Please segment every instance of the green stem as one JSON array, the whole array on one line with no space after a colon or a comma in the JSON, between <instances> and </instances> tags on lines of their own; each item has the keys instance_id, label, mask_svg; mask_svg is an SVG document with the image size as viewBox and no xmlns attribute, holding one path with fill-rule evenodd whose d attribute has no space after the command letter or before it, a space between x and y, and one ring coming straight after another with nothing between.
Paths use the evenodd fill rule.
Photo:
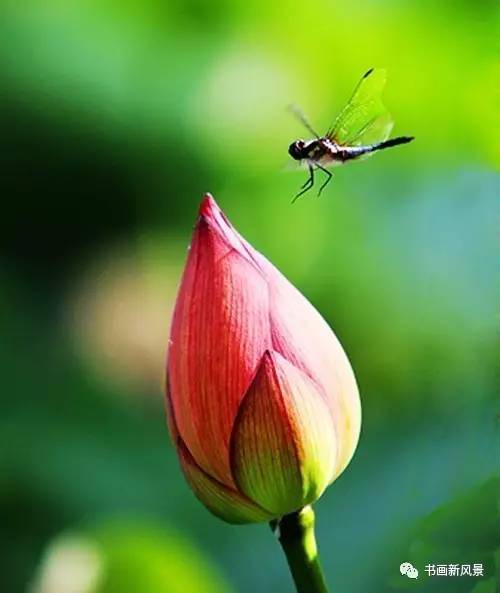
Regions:
<instances>
[{"instance_id":1,"label":"green stem","mask_svg":"<svg viewBox=\"0 0 500 593\"><path fill-rule=\"evenodd\" d=\"M312 507L308 506L301 510L285 516L278 522L272 522L271 527L274 531L278 528L278 537L285 554L298 593L328 593L318 556L314 530L315 517Z\"/></svg>"}]
</instances>

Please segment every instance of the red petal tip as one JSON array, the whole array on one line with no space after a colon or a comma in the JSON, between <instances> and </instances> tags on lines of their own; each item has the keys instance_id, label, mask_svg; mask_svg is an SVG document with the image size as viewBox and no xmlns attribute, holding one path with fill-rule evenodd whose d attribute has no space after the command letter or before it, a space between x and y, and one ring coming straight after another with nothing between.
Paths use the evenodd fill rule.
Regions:
<instances>
[{"instance_id":1,"label":"red petal tip","mask_svg":"<svg viewBox=\"0 0 500 593\"><path fill-rule=\"evenodd\" d=\"M274 357L272 351L268 349L266 349L263 354L261 361L261 364L265 364L266 365L270 364L274 364Z\"/></svg>"},{"instance_id":2,"label":"red petal tip","mask_svg":"<svg viewBox=\"0 0 500 593\"><path fill-rule=\"evenodd\" d=\"M236 251L246 259L249 260L249 247L245 247L241 239L230 222L211 194L206 193L200 205L197 226L198 229L205 229L209 228L221 240L228 246Z\"/></svg>"},{"instance_id":3,"label":"red petal tip","mask_svg":"<svg viewBox=\"0 0 500 593\"><path fill-rule=\"evenodd\" d=\"M214 212L220 210L213 196L209 193L205 193L202 201L199 208L199 215L203 217L212 217Z\"/></svg>"}]
</instances>

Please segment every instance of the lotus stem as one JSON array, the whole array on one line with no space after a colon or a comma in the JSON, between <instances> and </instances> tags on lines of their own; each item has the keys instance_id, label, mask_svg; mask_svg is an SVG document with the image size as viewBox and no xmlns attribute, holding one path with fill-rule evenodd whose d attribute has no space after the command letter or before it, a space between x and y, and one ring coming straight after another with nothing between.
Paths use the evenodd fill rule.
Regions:
<instances>
[{"instance_id":1,"label":"lotus stem","mask_svg":"<svg viewBox=\"0 0 500 593\"><path fill-rule=\"evenodd\" d=\"M329 593L327 588L319 559L314 530L315 520L314 512L311 506L307 506L302 509L293 513L286 515L278 521L271 522L271 528L277 535L286 557L295 585L297 593Z\"/></svg>"}]
</instances>

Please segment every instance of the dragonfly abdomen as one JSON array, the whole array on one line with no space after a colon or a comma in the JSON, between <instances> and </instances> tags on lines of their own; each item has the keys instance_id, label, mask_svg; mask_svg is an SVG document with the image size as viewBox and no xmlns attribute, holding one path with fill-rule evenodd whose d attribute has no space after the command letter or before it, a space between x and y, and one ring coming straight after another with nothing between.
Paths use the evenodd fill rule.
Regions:
<instances>
[{"instance_id":1,"label":"dragonfly abdomen","mask_svg":"<svg viewBox=\"0 0 500 593\"><path fill-rule=\"evenodd\" d=\"M412 141L415 138L403 136L394 138L374 144L364 146L348 147L343 147L338 151L336 159L337 158L344 161L354 159L366 154L407 143Z\"/></svg>"}]
</instances>

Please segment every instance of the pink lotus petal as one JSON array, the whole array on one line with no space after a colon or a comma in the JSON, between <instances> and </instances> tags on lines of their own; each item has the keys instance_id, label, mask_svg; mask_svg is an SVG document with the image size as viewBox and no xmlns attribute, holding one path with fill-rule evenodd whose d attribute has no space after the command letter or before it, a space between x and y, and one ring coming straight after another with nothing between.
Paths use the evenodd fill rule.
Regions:
<instances>
[{"instance_id":1,"label":"pink lotus petal","mask_svg":"<svg viewBox=\"0 0 500 593\"><path fill-rule=\"evenodd\" d=\"M231 454L233 474L239 490L252 500L279 516L289 513L317 500L328 484L335 468L337 447L334 427L328 407L316 384L306 375L292 365L279 354L272 352L266 352L256 375L242 402L235 422L231 443Z\"/></svg>"},{"instance_id":2,"label":"pink lotus petal","mask_svg":"<svg viewBox=\"0 0 500 593\"><path fill-rule=\"evenodd\" d=\"M185 477L194 492L201 502L215 515L230 523L239 524L266 521L271 520L274 516L261 508L243 495L219 482L207 474L199 467L180 438L178 444L178 454Z\"/></svg>"}]
</instances>

